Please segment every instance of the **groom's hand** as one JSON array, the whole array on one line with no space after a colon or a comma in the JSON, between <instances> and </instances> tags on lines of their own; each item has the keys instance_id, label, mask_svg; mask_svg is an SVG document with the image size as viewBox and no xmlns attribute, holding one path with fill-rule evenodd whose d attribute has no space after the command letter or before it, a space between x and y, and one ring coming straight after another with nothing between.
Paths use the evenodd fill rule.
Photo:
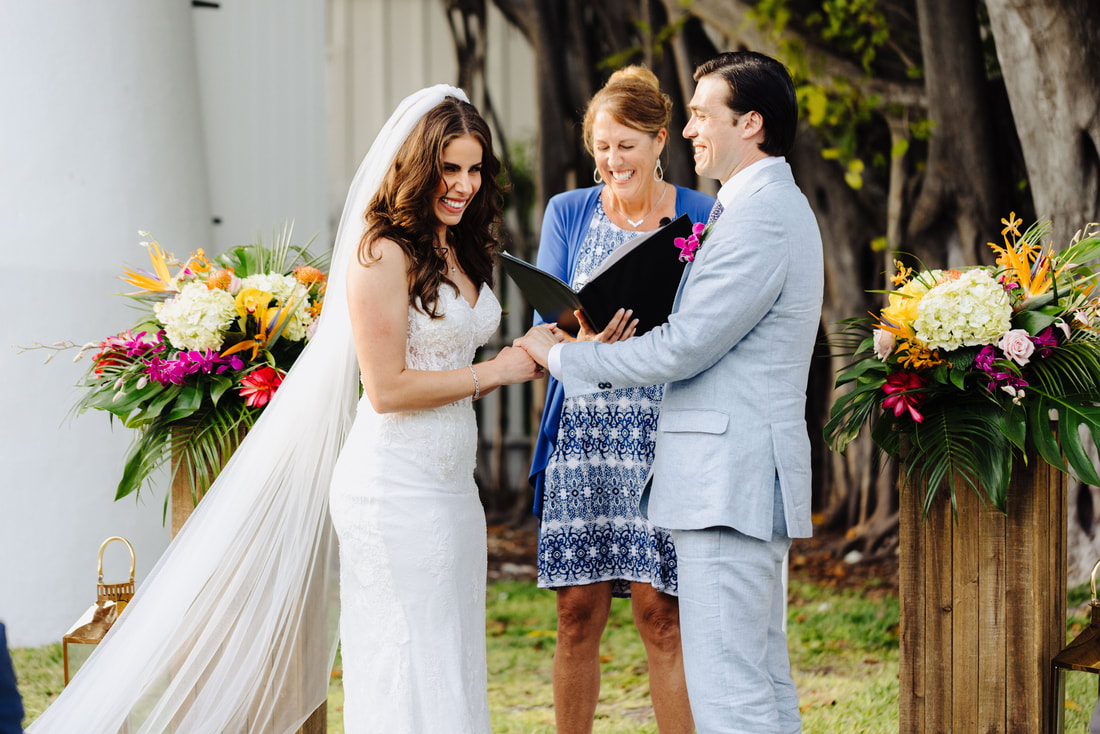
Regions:
<instances>
[{"instance_id":1,"label":"groom's hand","mask_svg":"<svg viewBox=\"0 0 1100 734\"><path fill-rule=\"evenodd\" d=\"M526 335L515 340L513 345L524 349L541 367L546 368L548 364L548 357L550 349L553 345L566 340L566 336L552 324L532 327Z\"/></svg>"}]
</instances>

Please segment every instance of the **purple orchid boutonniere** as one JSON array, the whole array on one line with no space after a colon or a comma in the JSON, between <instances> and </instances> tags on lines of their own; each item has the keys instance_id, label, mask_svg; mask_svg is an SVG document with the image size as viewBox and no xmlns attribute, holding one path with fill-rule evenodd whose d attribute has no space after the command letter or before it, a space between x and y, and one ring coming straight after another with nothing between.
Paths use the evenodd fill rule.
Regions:
<instances>
[{"instance_id":1,"label":"purple orchid boutonniere","mask_svg":"<svg viewBox=\"0 0 1100 734\"><path fill-rule=\"evenodd\" d=\"M674 238L674 245L679 248L681 252L679 258L683 262L692 262L695 258L696 251L698 250L709 232L710 227L700 222L694 224L692 228L692 234L685 238Z\"/></svg>"}]
</instances>

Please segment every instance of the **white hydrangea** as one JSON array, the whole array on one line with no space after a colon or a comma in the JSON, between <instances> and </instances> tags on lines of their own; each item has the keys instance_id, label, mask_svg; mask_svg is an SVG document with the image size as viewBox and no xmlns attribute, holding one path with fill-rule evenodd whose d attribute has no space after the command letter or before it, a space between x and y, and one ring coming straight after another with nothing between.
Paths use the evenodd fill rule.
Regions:
<instances>
[{"instance_id":1,"label":"white hydrangea","mask_svg":"<svg viewBox=\"0 0 1100 734\"><path fill-rule=\"evenodd\" d=\"M165 328L166 335L171 344L179 349L195 350L218 349L222 345L226 329L237 315L233 296L221 289L208 289L202 281L185 284L179 294L166 302L155 304L154 313Z\"/></svg>"},{"instance_id":2,"label":"white hydrangea","mask_svg":"<svg viewBox=\"0 0 1100 734\"><path fill-rule=\"evenodd\" d=\"M959 278L938 284L922 297L918 305L918 316L914 323L916 337L931 349L940 348L950 351L960 347L993 344L1011 327L1011 306L1004 287L996 282L987 270L978 268L965 271Z\"/></svg>"},{"instance_id":3,"label":"white hydrangea","mask_svg":"<svg viewBox=\"0 0 1100 734\"><path fill-rule=\"evenodd\" d=\"M255 288L272 294L280 304L286 304L293 296L295 312L279 337L291 341L299 341L306 338L309 327L313 321L313 317L308 311L308 289L291 276L273 273L249 275L241 280L240 289Z\"/></svg>"}]
</instances>

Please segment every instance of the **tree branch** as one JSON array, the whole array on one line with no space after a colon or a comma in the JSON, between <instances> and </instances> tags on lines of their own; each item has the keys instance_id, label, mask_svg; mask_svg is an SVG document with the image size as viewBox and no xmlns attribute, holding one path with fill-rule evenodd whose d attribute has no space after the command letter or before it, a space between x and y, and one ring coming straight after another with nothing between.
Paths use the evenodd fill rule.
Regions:
<instances>
[{"instance_id":1,"label":"tree branch","mask_svg":"<svg viewBox=\"0 0 1100 734\"><path fill-rule=\"evenodd\" d=\"M841 77L871 95L877 96L886 104L923 108L927 107L927 97L923 83L893 81L869 76L858 65L840 58L816 44L814 40L787 28L783 33L784 38L801 43L805 49L809 68L814 80L819 82ZM749 14L754 5L744 0L695 0L686 10L723 33L738 39L751 49L777 57L782 54L780 46L774 37L759 30Z\"/></svg>"}]
</instances>

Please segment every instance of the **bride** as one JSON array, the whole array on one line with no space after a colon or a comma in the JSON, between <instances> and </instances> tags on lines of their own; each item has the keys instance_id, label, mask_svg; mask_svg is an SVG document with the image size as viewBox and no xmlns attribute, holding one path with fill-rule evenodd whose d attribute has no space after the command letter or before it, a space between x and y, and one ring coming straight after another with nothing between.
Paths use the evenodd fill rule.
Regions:
<instances>
[{"instance_id":1,"label":"bride","mask_svg":"<svg viewBox=\"0 0 1100 734\"><path fill-rule=\"evenodd\" d=\"M353 330L365 392L356 421L334 472L330 510L340 539L342 620L346 728L350 732L488 732L485 632L486 527L473 475L477 432L470 400L498 386L532 379L540 373L525 351L508 346L491 361L472 366L473 352L497 330L501 309L492 292L491 226L499 217L498 163L492 153L489 128L471 105L450 96L424 116L407 140L367 210L368 226L347 279Z\"/></svg>"},{"instance_id":2,"label":"bride","mask_svg":"<svg viewBox=\"0 0 1100 734\"><path fill-rule=\"evenodd\" d=\"M294 732L325 700L336 643L334 621L339 617L343 638L346 732L489 732L484 637L485 526L472 476L477 437L470 398L541 374L523 350L505 348L494 359L472 366L473 351L494 332L501 312L491 290L491 228L500 218L500 200L489 130L461 90L439 84L404 99L376 139L352 182L336 238L329 290L317 331L265 411L104 640L66 689L28 731L32 734L83 732ZM334 523L339 534L342 615L337 615Z\"/></svg>"}]
</instances>

